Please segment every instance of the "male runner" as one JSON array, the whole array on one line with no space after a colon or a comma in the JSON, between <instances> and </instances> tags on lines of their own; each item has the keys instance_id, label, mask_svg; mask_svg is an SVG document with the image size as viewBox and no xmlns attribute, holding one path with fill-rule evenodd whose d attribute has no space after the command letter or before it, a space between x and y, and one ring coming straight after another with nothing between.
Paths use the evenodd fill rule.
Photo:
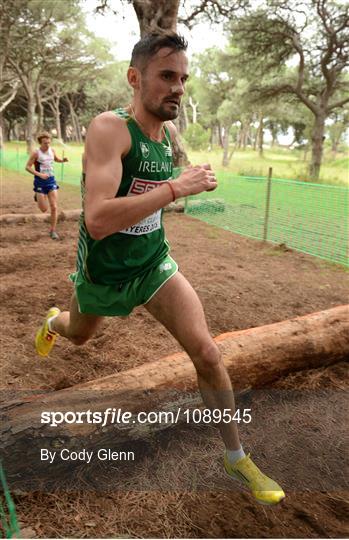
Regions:
<instances>
[{"instance_id":1,"label":"male runner","mask_svg":"<svg viewBox=\"0 0 349 540\"><path fill-rule=\"evenodd\" d=\"M56 231L58 211L57 210L57 191L59 187L56 182L53 169L53 161L60 163L67 162L68 158L59 159L55 152L50 146L51 140L49 133L43 132L37 137L40 147L31 154L26 166L26 170L30 173L34 175L34 184L33 191L35 192L34 199L37 203L39 209L45 213L50 205L51 215L51 219L50 238L57 241L60 237Z\"/></svg>"},{"instance_id":2,"label":"male runner","mask_svg":"<svg viewBox=\"0 0 349 540\"><path fill-rule=\"evenodd\" d=\"M218 349L209 332L200 300L169 254L169 247L162 224L162 208L177 198L215 189L218 181L208 164L186 168L177 179L171 181L172 167L171 139L175 136L175 127L170 121L178 116L180 104L188 74L185 39L175 34L156 35L152 34L141 39L134 48L128 74L128 80L134 91L133 103L126 108L100 114L92 121L88 131L84 159L86 176L83 185L85 192L77 259L77 271L72 277L76 287L71 302L70 311L60 312L58 308L51 308L36 336L37 353L45 357L49 354L58 335L66 337L74 344L81 345L93 335L103 316L126 316L137 306L142 305L171 332L192 359L197 372L199 387L206 405L212 409L228 409L234 414L235 407L231 383ZM227 473L247 486L258 501L265 504L276 504L285 497L282 487L262 473L241 447L236 423L233 421L219 426L226 449L224 462Z\"/></svg>"}]
</instances>

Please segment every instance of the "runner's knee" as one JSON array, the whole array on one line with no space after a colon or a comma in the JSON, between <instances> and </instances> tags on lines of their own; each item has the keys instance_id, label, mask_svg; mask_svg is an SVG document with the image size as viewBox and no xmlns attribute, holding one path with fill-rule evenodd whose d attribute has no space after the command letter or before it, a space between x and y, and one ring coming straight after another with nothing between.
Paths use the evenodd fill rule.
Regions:
<instances>
[{"instance_id":1,"label":"runner's knee","mask_svg":"<svg viewBox=\"0 0 349 540\"><path fill-rule=\"evenodd\" d=\"M200 375L204 376L206 375L208 376L214 372L221 368L222 362L220 351L214 341L209 341L201 344L198 348L194 355L193 359L196 369Z\"/></svg>"}]
</instances>

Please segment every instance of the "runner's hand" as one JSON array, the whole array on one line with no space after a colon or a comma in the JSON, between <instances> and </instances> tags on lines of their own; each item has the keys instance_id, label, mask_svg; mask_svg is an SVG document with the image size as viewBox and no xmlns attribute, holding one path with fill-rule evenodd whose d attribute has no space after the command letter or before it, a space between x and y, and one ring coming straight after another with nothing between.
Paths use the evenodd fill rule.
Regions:
<instances>
[{"instance_id":1,"label":"runner's hand","mask_svg":"<svg viewBox=\"0 0 349 540\"><path fill-rule=\"evenodd\" d=\"M217 179L209 164L203 164L205 165L191 166L187 167L176 180L171 183L176 192L176 198L178 198L201 193L205 191L211 191L217 188Z\"/></svg>"},{"instance_id":2,"label":"runner's hand","mask_svg":"<svg viewBox=\"0 0 349 540\"><path fill-rule=\"evenodd\" d=\"M38 175L41 179L45 180L49 178L49 175L45 173L41 173Z\"/></svg>"},{"instance_id":3,"label":"runner's hand","mask_svg":"<svg viewBox=\"0 0 349 540\"><path fill-rule=\"evenodd\" d=\"M212 170L212 168L210 164L203 164L202 167L208 170ZM205 191L212 191L216 189L217 185L217 178L216 180L216 184L215 186L208 189Z\"/></svg>"}]
</instances>

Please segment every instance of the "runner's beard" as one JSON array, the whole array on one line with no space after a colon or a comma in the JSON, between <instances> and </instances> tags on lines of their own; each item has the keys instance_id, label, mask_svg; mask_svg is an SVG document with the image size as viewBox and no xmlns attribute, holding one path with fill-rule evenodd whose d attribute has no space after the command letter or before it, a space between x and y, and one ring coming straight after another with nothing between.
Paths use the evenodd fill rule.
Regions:
<instances>
[{"instance_id":1,"label":"runner's beard","mask_svg":"<svg viewBox=\"0 0 349 540\"><path fill-rule=\"evenodd\" d=\"M180 107L170 103L165 103L156 107L143 103L144 107L152 114L158 118L162 121L172 120L178 117L179 113Z\"/></svg>"}]
</instances>

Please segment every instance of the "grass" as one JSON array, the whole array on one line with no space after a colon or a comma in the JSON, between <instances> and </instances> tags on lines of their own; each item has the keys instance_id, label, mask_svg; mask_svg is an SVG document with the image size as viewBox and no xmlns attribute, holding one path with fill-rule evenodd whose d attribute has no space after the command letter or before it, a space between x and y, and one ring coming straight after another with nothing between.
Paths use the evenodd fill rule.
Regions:
<instances>
[{"instance_id":1,"label":"grass","mask_svg":"<svg viewBox=\"0 0 349 540\"><path fill-rule=\"evenodd\" d=\"M218 171L218 178L224 174L230 173L241 176L267 176L270 166L273 170L273 178L289 179L301 181L310 181L308 173L309 161L304 161L304 153L298 150L290 150L282 148L276 149L265 149L263 157L259 157L258 153L252 150L240 151L234 152L230 163L228 167L222 167L222 149L215 149L211 151L203 152L188 151L189 158L192 163L210 163L213 169ZM330 151L325 151L324 158L320 173L320 177L317 183L347 186L349 183L348 170L349 162L348 155L343 154L338 154L338 158L334 160Z\"/></svg>"},{"instance_id":2,"label":"grass","mask_svg":"<svg viewBox=\"0 0 349 540\"><path fill-rule=\"evenodd\" d=\"M210 163L220 180L232 175L247 176L267 176L269 167L273 168L273 178L291 179L301 181L309 181L307 170L309 165L304 159L304 152L299 150L291 150L284 148L266 149L263 157L259 157L258 153L250 149L235 152L228 167L222 167L222 149L215 148L211 151L194 151L187 149L189 158L192 163ZM78 185L80 181L83 146L75 143L65 145L53 139L53 146L59 156L65 155L70 161L63 166L56 163L56 177L67 183ZM342 152L334 159L329 149L325 149L324 158L318 183L345 186L349 185L348 170L349 161L348 155ZM25 142L14 142L5 144L5 167L14 170L23 170L27 159ZM310 156L308 152L308 161Z\"/></svg>"}]
</instances>

